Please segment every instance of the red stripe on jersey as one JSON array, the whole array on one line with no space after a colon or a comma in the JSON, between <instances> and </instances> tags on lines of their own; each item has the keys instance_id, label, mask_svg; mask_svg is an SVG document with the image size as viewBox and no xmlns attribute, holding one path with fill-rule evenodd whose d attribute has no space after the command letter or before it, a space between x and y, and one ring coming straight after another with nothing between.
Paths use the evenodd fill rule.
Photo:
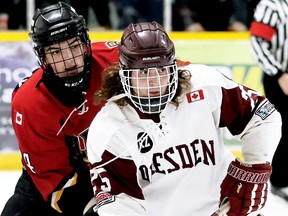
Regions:
<instances>
[{"instance_id":1,"label":"red stripe on jersey","mask_svg":"<svg viewBox=\"0 0 288 216\"><path fill-rule=\"evenodd\" d=\"M196 90L198 91L194 91L186 94L187 99L188 103L190 103L204 99L204 97L203 90Z\"/></svg>"},{"instance_id":2,"label":"red stripe on jersey","mask_svg":"<svg viewBox=\"0 0 288 216\"><path fill-rule=\"evenodd\" d=\"M274 35L276 31L277 30L272 27L268 25L262 23L256 22L252 22L250 29L251 36L252 35L257 36L267 40L270 41L271 41L273 35Z\"/></svg>"}]
</instances>

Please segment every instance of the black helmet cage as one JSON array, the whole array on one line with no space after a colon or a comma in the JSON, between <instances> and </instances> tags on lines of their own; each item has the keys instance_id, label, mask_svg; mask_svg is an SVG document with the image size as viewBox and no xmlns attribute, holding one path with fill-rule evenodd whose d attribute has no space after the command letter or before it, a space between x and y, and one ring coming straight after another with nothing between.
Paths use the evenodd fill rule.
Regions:
<instances>
[{"instance_id":1,"label":"black helmet cage","mask_svg":"<svg viewBox=\"0 0 288 216\"><path fill-rule=\"evenodd\" d=\"M42 9L37 9L33 17L34 24L31 27L31 31L29 34L30 39L32 43L35 53L38 58L39 63L41 67L46 66L45 59L45 53L44 48L55 43L64 41L74 37L79 36L80 40L85 44L87 48L86 53L87 57L87 61L91 55L91 45L89 37L87 32L88 30L86 23L83 16L77 14L74 8L62 2L57 3L59 4L55 4Z\"/></svg>"}]
</instances>

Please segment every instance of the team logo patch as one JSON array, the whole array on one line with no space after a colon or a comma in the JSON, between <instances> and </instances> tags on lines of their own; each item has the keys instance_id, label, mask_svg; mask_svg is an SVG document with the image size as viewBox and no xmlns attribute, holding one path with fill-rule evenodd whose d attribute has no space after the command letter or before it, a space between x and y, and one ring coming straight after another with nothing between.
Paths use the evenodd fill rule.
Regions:
<instances>
[{"instance_id":1,"label":"team logo patch","mask_svg":"<svg viewBox=\"0 0 288 216\"><path fill-rule=\"evenodd\" d=\"M18 112L16 112L16 115L15 120L16 124L21 125L22 125L22 114Z\"/></svg>"},{"instance_id":2,"label":"team logo patch","mask_svg":"<svg viewBox=\"0 0 288 216\"><path fill-rule=\"evenodd\" d=\"M104 205L115 201L115 196L109 193L105 192L100 192L96 197L96 204L93 208L94 212L97 212L97 209Z\"/></svg>"},{"instance_id":3,"label":"team logo patch","mask_svg":"<svg viewBox=\"0 0 288 216\"><path fill-rule=\"evenodd\" d=\"M198 101L205 99L204 98L203 90L196 90L198 91L194 91L186 94L186 96L188 103L190 103Z\"/></svg>"},{"instance_id":4,"label":"team logo patch","mask_svg":"<svg viewBox=\"0 0 288 216\"><path fill-rule=\"evenodd\" d=\"M138 147L141 153L145 153L149 152L152 148L153 146L153 142L151 138L149 137L147 133L141 132L137 135L137 141Z\"/></svg>"},{"instance_id":5,"label":"team logo patch","mask_svg":"<svg viewBox=\"0 0 288 216\"><path fill-rule=\"evenodd\" d=\"M118 46L118 42L114 41L108 41L105 43L108 48L113 48Z\"/></svg>"},{"instance_id":6,"label":"team logo patch","mask_svg":"<svg viewBox=\"0 0 288 216\"><path fill-rule=\"evenodd\" d=\"M256 110L255 114L259 116L262 120L266 119L270 114L271 116L271 113L273 113L275 109L274 105L272 104L268 101L266 101L263 105Z\"/></svg>"}]
</instances>

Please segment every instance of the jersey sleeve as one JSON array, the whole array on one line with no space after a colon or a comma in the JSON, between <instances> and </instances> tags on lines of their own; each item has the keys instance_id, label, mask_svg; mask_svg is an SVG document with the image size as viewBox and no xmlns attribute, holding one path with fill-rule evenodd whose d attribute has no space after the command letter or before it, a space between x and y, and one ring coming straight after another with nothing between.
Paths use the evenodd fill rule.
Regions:
<instances>
[{"instance_id":1,"label":"jersey sleeve","mask_svg":"<svg viewBox=\"0 0 288 216\"><path fill-rule=\"evenodd\" d=\"M192 85L196 89L203 89L203 93L212 112L216 127L222 128L226 128L230 131L232 135L240 139L242 146L242 154L246 162L271 162L274 153L281 137L281 117L279 113L267 98L260 93L248 87L235 82L221 73L222 72L212 67L200 65L193 65L187 67L192 73Z\"/></svg>"},{"instance_id":2,"label":"jersey sleeve","mask_svg":"<svg viewBox=\"0 0 288 216\"><path fill-rule=\"evenodd\" d=\"M141 215L146 215L145 210L143 196L142 192L138 185L136 177L136 167L134 163L131 159L119 158L111 153L107 151L105 151L102 156L102 161L99 163L94 163L90 171L92 184L94 192L96 199L96 206L99 215Z\"/></svg>"},{"instance_id":3,"label":"jersey sleeve","mask_svg":"<svg viewBox=\"0 0 288 216\"><path fill-rule=\"evenodd\" d=\"M29 100L27 97L33 98L33 95L23 95L24 91L15 92L12 102L12 122L22 156L22 164L32 178L34 183L46 201L56 188L63 179L63 178L72 174L73 170L69 162L69 153L65 143L65 137L63 133L60 133L57 137L56 135L61 125L59 121L59 110L47 103L48 104L37 103Z\"/></svg>"},{"instance_id":4,"label":"jersey sleeve","mask_svg":"<svg viewBox=\"0 0 288 216\"><path fill-rule=\"evenodd\" d=\"M221 87L221 93L222 97L220 103L220 116L219 127L227 127L231 134L240 138L242 145L242 154L246 162L255 162L259 163L268 161L270 163L281 136L281 118L279 113L267 98L252 89L237 83L222 75L224 83Z\"/></svg>"},{"instance_id":5,"label":"jersey sleeve","mask_svg":"<svg viewBox=\"0 0 288 216\"><path fill-rule=\"evenodd\" d=\"M91 173L91 180L95 197L96 197L96 206L99 215L146 215L144 197L141 189L138 184L136 173L136 166L131 156L127 151L124 141L115 134L117 134L118 126L125 120L121 118L121 114L115 108L114 110L110 108L108 112L100 112L92 122L88 133L87 142L87 148L88 158L91 164L90 175ZM119 119L116 121L108 123L106 118ZM117 116L117 118L113 118L109 113Z\"/></svg>"}]
</instances>

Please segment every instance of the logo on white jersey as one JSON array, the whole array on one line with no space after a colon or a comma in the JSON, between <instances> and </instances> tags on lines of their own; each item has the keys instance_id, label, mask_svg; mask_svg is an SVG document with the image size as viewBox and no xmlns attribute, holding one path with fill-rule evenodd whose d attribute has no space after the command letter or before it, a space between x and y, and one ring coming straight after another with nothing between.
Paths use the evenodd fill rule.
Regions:
<instances>
[{"instance_id":1,"label":"logo on white jersey","mask_svg":"<svg viewBox=\"0 0 288 216\"><path fill-rule=\"evenodd\" d=\"M268 101L267 101L262 105L261 106L261 107L256 110L255 114L259 116L263 121L265 119L275 111L275 108L273 104L272 104Z\"/></svg>"},{"instance_id":2,"label":"logo on white jersey","mask_svg":"<svg viewBox=\"0 0 288 216\"><path fill-rule=\"evenodd\" d=\"M18 112L16 112L15 120L16 124L21 125L22 125L22 114L21 114Z\"/></svg>"},{"instance_id":3,"label":"logo on white jersey","mask_svg":"<svg viewBox=\"0 0 288 216\"><path fill-rule=\"evenodd\" d=\"M153 143L152 139L148 136L148 134L144 132L140 132L137 136L137 141L138 147L141 153L145 153L149 152L152 148L153 147Z\"/></svg>"},{"instance_id":4,"label":"logo on white jersey","mask_svg":"<svg viewBox=\"0 0 288 216\"><path fill-rule=\"evenodd\" d=\"M101 192L97 194L96 199L96 204L93 208L94 211L97 212L99 207L100 207L107 204L115 201L115 196L107 192Z\"/></svg>"},{"instance_id":5,"label":"logo on white jersey","mask_svg":"<svg viewBox=\"0 0 288 216\"><path fill-rule=\"evenodd\" d=\"M200 90L194 91L186 94L187 99L188 103L191 103L197 101L203 100L204 98L203 90L202 89Z\"/></svg>"}]
</instances>

